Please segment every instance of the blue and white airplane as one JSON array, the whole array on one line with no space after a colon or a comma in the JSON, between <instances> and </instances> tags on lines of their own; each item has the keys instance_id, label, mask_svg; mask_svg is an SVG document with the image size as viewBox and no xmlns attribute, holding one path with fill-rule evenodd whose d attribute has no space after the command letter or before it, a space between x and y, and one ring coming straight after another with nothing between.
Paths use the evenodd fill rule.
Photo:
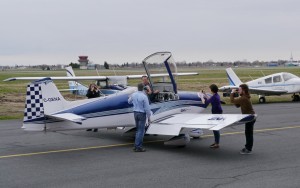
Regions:
<instances>
[{"instance_id":1,"label":"blue and white airplane","mask_svg":"<svg viewBox=\"0 0 300 188\"><path fill-rule=\"evenodd\" d=\"M114 94L97 98L72 101L66 101L60 93L50 77L44 79L32 82L27 87L26 101L23 124L24 129L30 131L53 131L98 128L115 128L120 127L135 128L135 124L133 116L132 105L128 104L128 98L138 89L135 87L128 87ZM170 52L157 52L147 57L142 61L147 75L150 81L150 87L154 90L160 91L150 105L152 113L151 122L147 129L146 134L152 134L174 136L165 144L174 145L184 145L190 140L190 135L194 134L193 130L201 129L218 130L228 126L246 122L255 119L257 115L245 114L201 114L205 106L196 92L179 92L177 89L176 78L177 68ZM168 75L163 81L159 81L151 75L157 73Z\"/></svg>"},{"instance_id":2,"label":"blue and white airplane","mask_svg":"<svg viewBox=\"0 0 300 188\"><path fill-rule=\"evenodd\" d=\"M300 91L300 78L290 73L284 72L279 72L281 73L277 73L266 76L247 82L246 83L249 87L250 93L259 95L259 102L261 103L265 103L266 101L265 96L278 95L288 94L292 94L293 101L299 101L300 99L299 95ZM239 85L243 83L238 77L232 69L233 68L227 68L226 71L227 75L230 85L228 86L224 86L219 88L219 90L225 92L222 96L229 96L229 92L233 89L238 89Z\"/></svg>"},{"instance_id":3,"label":"blue and white airplane","mask_svg":"<svg viewBox=\"0 0 300 188\"><path fill-rule=\"evenodd\" d=\"M69 89L60 89L60 91L70 91L72 94L85 96L87 92L88 88L89 87L85 85L78 82L78 81L89 80L96 81L96 85L100 86L100 91L102 95L109 95L114 94L131 86L127 86L127 80L130 79L141 79L143 75L135 75L113 76L76 76L71 66L67 67L66 68L67 77L48 77L52 80L64 80L68 81L69 87ZM47 77L11 77L13 78L8 78L3 81L30 80L40 80L45 78ZM174 75L179 76L185 76L198 75L198 73L194 72L190 72L186 73L174 73ZM152 78L162 78L167 77L170 75L161 73L156 73L158 74L151 74Z\"/></svg>"},{"instance_id":4,"label":"blue and white airplane","mask_svg":"<svg viewBox=\"0 0 300 188\"><path fill-rule=\"evenodd\" d=\"M132 78L132 74L131 76L127 75L129 76L100 76L95 79L98 86L100 86L100 91L101 95L110 95L118 92L126 88L127 86L127 79L128 79ZM68 81L69 87L69 89L64 90L66 91L70 91L72 94L86 96L88 88L89 87L76 81ZM66 69L67 77L72 78L76 78L75 74L71 66L69 66L64 69Z\"/></svg>"}]
</instances>

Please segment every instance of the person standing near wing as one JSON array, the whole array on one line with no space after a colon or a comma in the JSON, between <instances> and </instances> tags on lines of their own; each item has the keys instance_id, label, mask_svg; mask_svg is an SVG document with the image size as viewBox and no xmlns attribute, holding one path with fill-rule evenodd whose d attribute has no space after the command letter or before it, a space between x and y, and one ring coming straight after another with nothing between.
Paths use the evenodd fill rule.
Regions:
<instances>
[{"instance_id":1,"label":"person standing near wing","mask_svg":"<svg viewBox=\"0 0 300 188\"><path fill-rule=\"evenodd\" d=\"M230 99L231 103L235 104L236 107L240 107L241 109L242 114L255 114L254 110L253 109L252 104L250 100L250 95L248 85L244 84L241 84L239 87L238 91L235 90L237 89L233 89L230 95ZM245 133L246 141L245 148L243 148L240 152L240 154L252 154L253 140L253 134L254 124L256 120L252 120L254 121L248 122L245 125ZM237 91L241 97L235 98L234 99L234 95Z\"/></svg>"},{"instance_id":2,"label":"person standing near wing","mask_svg":"<svg viewBox=\"0 0 300 188\"><path fill-rule=\"evenodd\" d=\"M212 114L222 114L223 112L221 105L220 96L218 94L218 89L217 85L213 84L212 83L209 87L211 91L212 95L210 98L206 95L204 94L202 99L206 106L208 106L210 103L212 106L212 110L211 108ZM210 144L210 148L216 149L219 148L220 136L220 132L215 130L213 131L214 135L215 142L211 145Z\"/></svg>"},{"instance_id":3,"label":"person standing near wing","mask_svg":"<svg viewBox=\"0 0 300 188\"><path fill-rule=\"evenodd\" d=\"M150 123L150 117L152 113L150 109L149 101L148 98L144 92L144 85L145 84L142 83L138 84L138 91L134 93L133 93L131 97L129 97L128 102L129 104L133 104L133 108L134 116L136 127L136 134L135 138L134 149L132 149L136 152L143 152L147 151L143 147L143 141L145 130L145 126L147 118L148 118L148 123Z\"/></svg>"}]
</instances>

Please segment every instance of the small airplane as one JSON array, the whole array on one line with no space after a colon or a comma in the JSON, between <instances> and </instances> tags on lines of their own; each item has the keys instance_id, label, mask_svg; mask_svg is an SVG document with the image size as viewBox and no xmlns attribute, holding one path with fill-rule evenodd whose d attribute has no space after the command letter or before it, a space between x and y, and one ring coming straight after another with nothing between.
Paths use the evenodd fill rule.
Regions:
<instances>
[{"instance_id":1,"label":"small airplane","mask_svg":"<svg viewBox=\"0 0 300 188\"><path fill-rule=\"evenodd\" d=\"M127 80L130 79L141 79L143 75L136 75L114 76L75 76L75 74L71 66L69 66L64 69L66 69L67 77L48 77L52 80L64 80L68 81L69 87L69 89L61 89L58 91L70 91L72 94L85 96L87 92L88 88L89 87L85 85L78 82L78 81L87 80L91 80L96 81L96 85L100 86L100 89L101 95L109 95L114 94L131 86L127 86ZM45 78L47 77L11 77L13 78L8 78L3 81L29 80L40 80ZM179 76L185 76L198 75L198 73L194 72L189 72L185 73L174 73L174 75ZM152 74L151 76L154 78L163 78L169 74L165 74L159 73L161 74Z\"/></svg>"},{"instance_id":2,"label":"small airplane","mask_svg":"<svg viewBox=\"0 0 300 188\"><path fill-rule=\"evenodd\" d=\"M96 98L73 101L66 101L58 90L51 78L43 78L43 79L31 82L27 87L23 124L23 128L28 131L56 131L80 129L105 128L127 128L129 132L135 130L135 123L133 115L132 105L128 103L128 98L138 89L135 87L127 87L120 91L114 94ZM165 142L166 145L178 145L183 146L190 141L190 136L196 137L201 135L197 130L202 129L219 130L225 127L251 121L256 118L256 114L201 114L205 107L197 92L183 92L178 91L176 82L177 70L175 62L170 52L157 52L147 57L142 61L147 75L149 79L151 89L160 91L156 96L154 101L151 101L150 105L153 115L151 118L151 124L147 126L146 134L151 134L172 136L173 137ZM157 78L152 76L158 71L164 76L164 80L157 80Z\"/></svg>"},{"instance_id":3,"label":"small airplane","mask_svg":"<svg viewBox=\"0 0 300 188\"><path fill-rule=\"evenodd\" d=\"M127 86L127 79L133 78L132 75L130 76L109 76L105 78L99 78L96 80L96 84L100 87L100 91L101 95L110 95L118 92L126 88ZM70 91L72 94L86 96L88 88L89 87L76 81L68 81L69 87L71 89L67 89L64 91ZM76 77L74 72L71 66L69 66L64 69L66 69L67 77L73 78ZM136 78L135 75L134 78Z\"/></svg>"},{"instance_id":4,"label":"small airplane","mask_svg":"<svg viewBox=\"0 0 300 188\"><path fill-rule=\"evenodd\" d=\"M292 94L293 101L299 101L300 99L299 95L300 91L300 78L293 74L285 72L279 72L281 73L277 73L266 76L250 81L246 82L246 83L249 87L250 93L259 95L259 103L265 103L266 101L265 95L266 96L277 95ZM229 96L230 91L233 89L238 89L239 85L243 83L238 77L232 69L233 68L227 68L226 71L227 75L230 85L228 86L224 86L219 88L219 90L224 92L223 95L224 97Z\"/></svg>"}]
</instances>

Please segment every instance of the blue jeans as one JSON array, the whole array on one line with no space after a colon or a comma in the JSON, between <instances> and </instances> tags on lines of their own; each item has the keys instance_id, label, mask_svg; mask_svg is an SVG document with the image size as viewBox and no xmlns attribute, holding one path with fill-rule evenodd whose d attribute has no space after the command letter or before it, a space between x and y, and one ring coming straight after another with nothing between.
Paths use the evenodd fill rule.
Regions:
<instances>
[{"instance_id":1,"label":"blue jeans","mask_svg":"<svg viewBox=\"0 0 300 188\"><path fill-rule=\"evenodd\" d=\"M256 121L256 120L249 122L245 124L245 133L246 141L245 148L250 151L252 151L253 143L253 133L254 125Z\"/></svg>"},{"instance_id":2,"label":"blue jeans","mask_svg":"<svg viewBox=\"0 0 300 188\"><path fill-rule=\"evenodd\" d=\"M146 115L146 113L136 112L134 112L134 116L136 127L136 131L135 142L134 147L137 149L142 148L143 144L143 140L145 131Z\"/></svg>"},{"instance_id":3,"label":"blue jeans","mask_svg":"<svg viewBox=\"0 0 300 188\"><path fill-rule=\"evenodd\" d=\"M221 131L213 130L215 141L216 144L219 144L220 138L220 132Z\"/></svg>"}]
</instances>

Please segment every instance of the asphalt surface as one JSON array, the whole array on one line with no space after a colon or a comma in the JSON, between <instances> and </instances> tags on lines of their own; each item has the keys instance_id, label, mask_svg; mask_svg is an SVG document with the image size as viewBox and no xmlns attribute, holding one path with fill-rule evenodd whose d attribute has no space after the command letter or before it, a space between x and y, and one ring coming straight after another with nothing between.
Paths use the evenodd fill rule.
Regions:
<instances>
[{"instance_id":1,"label":"asphalt surface","mask_svg":"<svg viewBox=\"0 0 300 188\"><path fill-rule=\"evenodd\" d=\"M164 137L156 136L145 136L145 145L147 152L137 153L132 151L133 141L131 137L124 136L120 130L102 130L96 133L83 130L59 132L26 132L20 129L22 122L14 120L0 121L0 187L88 187L219 187L228 187L232 188L241 187L245 188L250 187L300 187L300 181L300 116L299 112L300 103L276 103L272 104L260 104L253 107L259 116L255 125L253 155L240 155L239 151L245 145L244 126L238 126L222 130L221 143L221 148L216 150L210 149L209 146L213 141L212 131L205 131L205 135L200 139L194 139L184 148L164 146L163 141ZM233 106L224 106L224 113L241 113Z\"/></svg>"}]
</instances>

